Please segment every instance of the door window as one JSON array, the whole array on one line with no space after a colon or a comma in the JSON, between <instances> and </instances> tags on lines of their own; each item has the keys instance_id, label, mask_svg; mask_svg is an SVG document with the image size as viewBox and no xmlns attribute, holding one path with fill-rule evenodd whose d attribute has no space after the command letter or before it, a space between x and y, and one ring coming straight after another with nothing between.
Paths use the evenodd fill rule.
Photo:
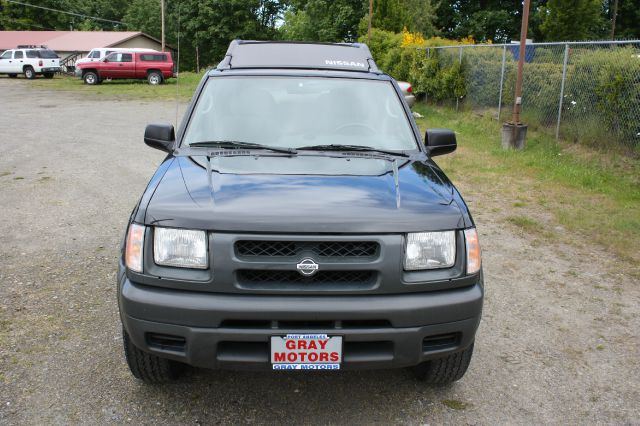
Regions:
<instances>
[{"instance_id":1,"label":"door window","mask_svg":"<svg viewBox=\"0 0 640 426\"><path fill-rule=\"evenodd\" d=\"M24 56L23 52L21 51L15 51L14 55L14 59L22 59Z\"/></svg>"},{"instance_id":2,"label":"door window","mask_svg":"<svg viewBox=\"0 0 640 426\"><path fill-rule=\"evenodd\" d=\"M113 53L109 55L108 55L107 59L111 62L132 62L132 55L128 53Z\"/></svg>"},{"instance_id":3,"label":"door window","mask_svg":"<svg viewBox=\"0 0 640 426\"><path fill-rule=\"evenodd\" d=\"M0 59L11 59L12 55L12 52L10 51L5 51L0 57Z\"/></svg>"}]
</instances>

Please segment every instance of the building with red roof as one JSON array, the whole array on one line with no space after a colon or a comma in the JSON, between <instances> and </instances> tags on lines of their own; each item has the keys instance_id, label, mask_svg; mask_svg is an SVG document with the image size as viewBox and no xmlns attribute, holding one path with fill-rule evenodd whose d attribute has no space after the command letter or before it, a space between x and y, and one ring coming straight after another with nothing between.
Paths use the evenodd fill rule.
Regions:
<instances>
[{"instance_id":1,"label":"building with red roof","mask_svg":"<svg viewBox=\"0 0 640 426\"><path fill-rule=\"evenodd\" d=\"M44 46L55 51L63 59L76 53L80 57L85 56L91 49L103 47L132 48L145 48L157 50L161 50L161 41L142 32L92 31L0 31L0 51L15 48L19 45L31 45Z\"/></svg>"}]
</instances>

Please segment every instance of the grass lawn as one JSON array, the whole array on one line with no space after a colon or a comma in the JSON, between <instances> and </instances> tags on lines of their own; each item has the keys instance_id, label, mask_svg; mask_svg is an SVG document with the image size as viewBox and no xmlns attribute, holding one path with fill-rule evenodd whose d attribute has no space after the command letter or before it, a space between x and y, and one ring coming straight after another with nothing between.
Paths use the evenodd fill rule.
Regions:
<instances>
[{"instance_id":1,"label":"grass lawn","mask_svg":"<svg viewBox=\"0 0 640 426\"><path fill-rule=\"evenodd\" d=\"M152 86L148 84L146 80L121 80L105 81L100 84L92 86L86 85L79 77L63 76L56 75L51 81L40 77L28 83L35 88L49 90L76 91L90 95L123 99L173 100L176 98L176 84L178 88L178 95L181 101L189 101L204 72L198 74L191 72L180 72L178 85L176 78L168 79L163 85Z\"/></svg>"},{"instance_id":2,"label":"grass lawn","mask_svg":"<svg viewBox=\"0 0 640 426\"><path fill-rule=\"evenodd\" d=\"M414 109L426 117L417 120L421 129L442 127L454 129L458 137L458 151L447 156L435 157L436 161L469 199L473 211L488 211L502 218L507 226L513 226L532 236L532 241L550 241L562 239L562 235L577 235L584 244L594 243L603 245L623 259L635 263L640 262L640 161L616 152L597 151L574 144L556 143L552 137L542 133L530 132L525 151L504 151L500 145L501 124L492 119L469 112L460 113L447 109L417 105ZM483 205L475 205L474 200L482 200ZM594 262L598 259L585 259L585 262Z\"/></svg>"}]
</instances>

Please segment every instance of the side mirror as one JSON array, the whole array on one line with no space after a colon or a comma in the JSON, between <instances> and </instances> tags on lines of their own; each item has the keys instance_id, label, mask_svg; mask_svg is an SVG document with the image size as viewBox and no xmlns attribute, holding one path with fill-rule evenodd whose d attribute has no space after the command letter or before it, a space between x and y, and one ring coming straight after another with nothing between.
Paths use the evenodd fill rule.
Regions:
<instances>
[{"instance_id":1,"label":"side mirror","mask_svg":"<svg viewBox=\"0 0 640 426\"><path fill-rule=\"evenodd\" d=\"M430 156L436 156L450 153L456 150L457 144L455 132L449 129L430 129L426 131L425 138L425 144Z\"/></svg>"},{"instance_id":2,"label":"side mirror","mask_svg":"<svg viewBox=\"0 0 640 426\"><path fill-rule=\"evenodd\" d=\"M175 142L175 133L173 125L167 124L148 124L145 130L144 139L145 144L153 148L161 150L169 153L174 150Z\"/></svg>"}]
</instances>

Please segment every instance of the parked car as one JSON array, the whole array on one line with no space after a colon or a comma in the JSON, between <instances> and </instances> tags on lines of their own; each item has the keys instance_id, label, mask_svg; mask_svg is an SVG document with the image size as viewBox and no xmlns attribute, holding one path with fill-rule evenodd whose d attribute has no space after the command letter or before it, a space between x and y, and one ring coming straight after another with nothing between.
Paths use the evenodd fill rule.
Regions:
<instances>
[{"instance_id":1,"label":"parked car","mask_svg":"<svg viewBox=\"0 0 640 426\"><path fill-rule=\"evenodd\" d=\"M0 55L0 74L7 74L11 77L15 78L19 74L23 74L28 79L33 79L38 75L42 75L46 78L53 78L54 74L60 71L60 60L58 55L52 50L46 48L31 46L33 47L18 46L18 48L7 50Z\"/></svg>"},{"instance_id":2,"label":"parked car","mask_svg":"<svg viewBox=\"0 0 640 426\"><path fill-rule=\"evenodd\" d=\"M412 107L415 103L416 99L412 92L412 87L411 83L402 81L398 81L398 84L404 96L405 100L409 106L410 107Z\"/></svg>"},{"instance_id":3,"label":"parked car","mask_svg":"<svg viewBox=\"0 0 640 426\"><path fill-rule=\"evenodd\" d=\"M94 48L88 53L86 57L76 60L75 65L77 67L81 64L99 61L109 54L116 52L154 52L161 53L155 50L143 48Z\"/></svg>"},{"instance_id":4,"label":"parked car","mask_svg":"<svg viewBox=\"0 0 640 426\"><path fill-rule=\"evenodd\" d=\"M151 85L161 84L164 80L174 76L174 64L170 52L148 52L125 51L121 52L114 52L106 56L101 61L80 64L77 72L86 84L92 85L101 83L104 79L146 79Z\"/></svg>"},{"instance_id":5,"label":"parked car","mask_svg":"<svg viewBox=\"0 0 640 426\"><path fill-rule=\"evenodd\" d=\"M196 367L289 370L329 370L412 367L417 376L431 383L449 383L461 378L469 367L482 310L484 287L477 230L463 198L432 158L456 150L456 133L446 129L427 129L424 144L409 108L393 79L378 69L366 45L233 41L223 61L203 76L177 134L170 124L149 124L145 130L144 143L167 153L132 212L123 241L117 277L117 293L126 359L133 376L151 383L177 378L186 363Z\"/></svg>"}]
</instances>

